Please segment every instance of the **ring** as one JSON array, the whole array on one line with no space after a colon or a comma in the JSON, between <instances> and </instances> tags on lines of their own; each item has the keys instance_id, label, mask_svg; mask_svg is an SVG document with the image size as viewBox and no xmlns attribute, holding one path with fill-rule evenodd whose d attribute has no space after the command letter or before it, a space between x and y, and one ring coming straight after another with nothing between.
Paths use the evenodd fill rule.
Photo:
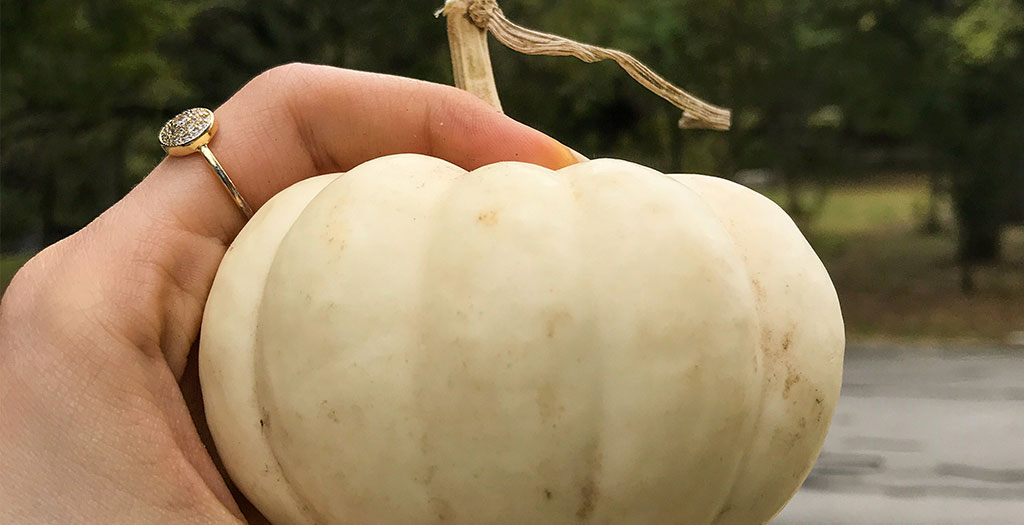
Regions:
<instances>
[{"instance_id":1,"label":"ring","mask_svg":"<svg viewBox=\"0 0 1024 525\"><path fill-rule=\"evenodd\" d=\"M210 149L207 145L215 134L218 128L218 124L212 111L206 108L194 108L182 112L167 122L159 132L159 140L162 147L170 156L187 156L199 150L223 183L233 200L247 218L251 218L253 213L251 208L242 196Z\"/></svg>"}]
</instances>

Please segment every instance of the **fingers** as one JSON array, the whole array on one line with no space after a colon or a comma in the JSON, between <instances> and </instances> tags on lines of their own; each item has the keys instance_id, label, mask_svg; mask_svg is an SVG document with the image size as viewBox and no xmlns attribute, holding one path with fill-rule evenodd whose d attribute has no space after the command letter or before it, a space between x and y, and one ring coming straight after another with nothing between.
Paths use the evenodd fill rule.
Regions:
<instances>
[{"instance_id":1,"label":"fingers","mask_svg":"<svg viewBox=\"0 0 1024 525\"><path fill-rule=\"evenodd\" d=\"M18 274L5 295L0 323L6 335L18 335L20 347L34 350L14 353L22 376L87 385L79 395L102 405L99 386L146 389L168 424L166 429L186 460L226 508L237 511L193 428L180 424L182 405L174 378L181 378L187 356L197 334L206 297L225 249L245 220L202 157L167 158L123 200L81 231L39 254ZM470 95L452 88L405 79L315 66L293 65L271 70L251 82L215 112L221 128L209 145L250 204L256 209L284 187L312 175L345 170L372 158L391 153L412 152L438 156L468 169L500 160L520 160L558 169L576 161L569 150L557 142L496 112ZM153 371L165 362L172 373L154 378ZM118 434L116 424L95 431Z\"/></svg>"},{"instance_id":2,"label":"fingers","mask_svg":"<svg viewBox=\"0 0 1024 525\"><path fill-rule=\"evenodd\" d=\"M250 204L256 208L287 185L314 175L346 170L369 159L393 153L413 152L439 157L468 169L503 160L517 160L558 168L577 162L570 150L541 133L508 118L471 95L451 87L395 77L300 64L277 67L256 78L215 112L221 129L209 145ZM148 206L160 206L159 210L180 220L185 229L218 236L228 242L243 222L219 182L198 154L185 158L166 158L145 183L147 191L138 195Z\"/></svg>"},{"instance_id":3,"label":"fingers","mask_svg":"<svg viewBox=\"0 0 1024 525\"><path fill-rule=\"evenodd\" d=\"M215 112L221 128L209 145L248 202L256 208L287 185L314 175L345 170L372 158L391 153L414 152L440 157L469 169L500 160L519 160L556 168L577 162L570 150L552 139L510 119L470 95L450 87L388 76L299 64L276 68L254 79ZM61 270L50 273L62 298L47 308L86 308L106 329L153 356L164 357L179 378L191 344L197 334L206 296L224 251L245 220L201 155L167 158L125 198L82 231L40 257L61 262Z\"/></svg>"}]
</instances>

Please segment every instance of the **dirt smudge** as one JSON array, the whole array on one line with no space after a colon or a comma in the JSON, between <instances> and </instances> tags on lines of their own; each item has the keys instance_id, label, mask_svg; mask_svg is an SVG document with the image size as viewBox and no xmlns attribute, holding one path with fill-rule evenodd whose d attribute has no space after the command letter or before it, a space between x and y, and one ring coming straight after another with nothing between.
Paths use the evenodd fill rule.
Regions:
<instances>
[{"instance_id":1,"label":"dirt smudge","mask_svg":"<svg viewBox=\"0 0 1024 525\"><path fill-rule=\"evenodd\" d=\"M801 380L801 376L797 373L793 373L791 372L785 381L783 392L783 398L788 399L792 386Z\"/></svg>"},{"instance_id":2,"label":"dirt smudge","mask_svg":"<svg viewBox=\"0 0 1024 525\"><path fill-rule=\"evenodd\" d=\"M454 520L454 511L450 503L446 499L435 497L431 497L429 501L430 508L430 512L437 517L439 521L444 522Z\"/></svg>"},{"instance_id":3,"label":"dirt smudge","mask_svg":"<svg viewBox=\"0 0 1024 525\"><path fill-rule=\"evenodd\" d=\"M594 442L587 447L585 461L586 459L586 469L580 489L580 503L575 516L581 521L585 521L592 517L595 507L600 496L600 490L598 485L598 481L603 467L603 459L598 442Z\"/></svg>"},{"instance_id":4,"label":"dirt smudge","mask_svg":"<svg viewBox=\"0 0 1024 525\"><path fill-rule=\"evenodd\" d=\"M564 410L564 406L558 405L558 400L556 394L554 385L549 382L544 382L537 392L537 404L540 417L542 422L546 424L551 423L553 419L560 415Z\"/></svg>"},{"instance_id":5,"label":"dirt smudge","mask_svg":"<svg viewBox=\"0 0 1024 525\"><path fill-rule=\"evenodd\" d=\"M568 311L560 310L550 315L547 319L545 325L545 333L548 339L554 338L560 327L572 321L572 316Z\"/></svg>"},{"instance_id":6,"label":"dirt smudge","mask_svg":"<svg viewBox=\"0 0 1024 525\"><path fill-rule=\"evenodd\" d=\"M499 220L498 214L497 210L489 210L478 213L477 221L487 226L494 226L498 224Z\"/></svg>"}]
</instances>

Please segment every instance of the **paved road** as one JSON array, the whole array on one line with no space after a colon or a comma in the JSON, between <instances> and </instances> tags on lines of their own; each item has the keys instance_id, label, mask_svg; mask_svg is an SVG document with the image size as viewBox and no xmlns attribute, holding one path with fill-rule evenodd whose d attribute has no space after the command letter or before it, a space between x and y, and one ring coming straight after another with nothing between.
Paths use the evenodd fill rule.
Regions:
<instances>
[{"instance_id":1,"label":"paved road","mask_svg":"<svg viewBox=\"0 0 1024 525\"><path fill-rule=\"evenodd\" d=\"M842 395L822 454L804 487L772 524L1024 524L1024 349L941 350L876 346L851 348L847 351Z\"/></svg>"}]
</instances>

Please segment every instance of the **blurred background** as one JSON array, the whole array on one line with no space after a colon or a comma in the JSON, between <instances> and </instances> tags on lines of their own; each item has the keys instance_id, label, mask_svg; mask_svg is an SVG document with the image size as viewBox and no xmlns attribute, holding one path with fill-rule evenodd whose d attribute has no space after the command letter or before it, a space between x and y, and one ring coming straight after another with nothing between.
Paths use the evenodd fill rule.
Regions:
<instances>
[{"instance_id":1,"label":"blurred background","mask_svg":"<svg viewBox=\"0 0 1024 525\"><path fill-rule=\"evenodd\" d=\"M647 0L643 2L504 0L505 14L522 25L631 53L664 76L710 102L732 108L735 128L727 133L679 130L677 110L635 83L612 63L584 64L572 58L523 57L490 41L496 79L506 112L591 157L621 157L667 172L702 172L733 179L765 193L789 211L823 259L838 289L849 332L848 370L863 380L843 392L879 403L878 377L906 386L916 376L924 390L905 398L935 400L937 432L946 430L940 415L962 393L932 393L937 384L967 387L986 406L1024 400L1020 352L1024 343L1024 4L1018 0ZM0 287L35 252L82 227L136 184L163 156L155 138L160 125L183 108L201 105L215 107L262 70L293 60L318 63L452 83L444 21L432 16L443 0L384 2L85 0L2 0L0 36L0 185ZM810 485L871 493L870 483L848 485L827 480L874 479L908 454L938 454L912 437L846 435L835 428ZM994 464L959 466L958 459L911 466L953 483L997 483L996 501L1024 500L1024 449L990 448ZM1021 417L999 413L964 435L969 448L977 434L1017 444L1024 429ZM931 361L907 369L906 376L871 372L891 368L893 355L903 364L935 358L939 368L923 377ZM779 519L828 521L811 511ZM929 433L927 423L915 424L907 432ZM1012 452L1017 463L995 465ZM837 424L851 406L841 403Z\"/></svg>"}]
</instances>

